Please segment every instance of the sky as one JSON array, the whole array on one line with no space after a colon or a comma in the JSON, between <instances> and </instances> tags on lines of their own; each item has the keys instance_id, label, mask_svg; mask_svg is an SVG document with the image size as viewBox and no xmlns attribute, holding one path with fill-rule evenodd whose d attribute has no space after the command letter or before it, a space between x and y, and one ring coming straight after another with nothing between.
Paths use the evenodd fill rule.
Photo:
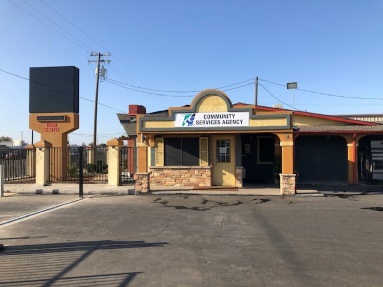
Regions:
<instances>
[{"instance_id":1,"label":"sky","mask_svg":"<svg viewBox=\"0 0 383 287\"><path fill-rule=\"evenodd\" d=\"M259 76L258 105L269 106L280 104L285 108L330 115L383 113L383 51L383 0L324 0L318 1L296 0L135 0L115 0L107 1L91 0L0 0L0 25L1 29L0 52L0 136L7 136L31 143L31 131L29 127L29 67L76 66L80 71L80 128L68 135L70 144L90 144L93 139L94 107L96 85L95 64L91 53L110 53L106 79L99 84L97 142L102 143L125 134L115 114L127 112L130 104L144 105L149 113L170 107L188 105L199 91L210 88L218 88L226 93L233 103L241 102L255 104L255 78ZM298 90L286 90L287 82L298 82ZM35 131L34 142L41 138Z\"/></svg>"}]
</instances>

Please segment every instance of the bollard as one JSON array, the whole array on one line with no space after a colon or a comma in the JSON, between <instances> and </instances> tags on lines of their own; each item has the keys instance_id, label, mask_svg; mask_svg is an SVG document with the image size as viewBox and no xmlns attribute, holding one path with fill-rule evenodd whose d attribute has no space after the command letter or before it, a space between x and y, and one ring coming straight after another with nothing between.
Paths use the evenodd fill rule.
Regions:
<instances>
[{"instance_id":1,"label":"bollard","mask_svg":"<svg viewBox=\"0 0 383 287\"><path fill-rule=\"evenodd\" d=\"M4 195L4 172L3 165L0 165L0 197L3 197Z\"/></svg>"},{"instance_id":2,"label":"bollard","mask_svg":"<svg viewBox=\"0 0 383 287\"><path fill-rule=\"evenodd\" d=\"M79 181L79 197L82 198L83 198L83 148L81 145L79 148Z\"/></svg>"}]
</instances>

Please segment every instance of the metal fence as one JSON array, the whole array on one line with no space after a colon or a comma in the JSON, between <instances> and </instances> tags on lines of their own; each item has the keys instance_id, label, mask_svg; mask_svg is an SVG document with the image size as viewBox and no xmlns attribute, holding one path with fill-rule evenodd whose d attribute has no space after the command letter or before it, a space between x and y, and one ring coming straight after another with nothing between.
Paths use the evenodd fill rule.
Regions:
<instances>
[{"instance_id":1,"label":"metal fence","mask_svg":"<svg viewBox=\"0 0 383 287\"><path fill-rule=\"evenodd\" d=\"M83 164L83 175L84 183L107 183L108 179L108 147L69 147L61 148L53 147L49 149L49 155L50 169L49 182L79 182L79 172L80 160ZM82 159L80 155L80 148L83 148Z\"/></svg>"},{"instance_id":2,"label":"metal fence","mask_svg":"<svg viewBox=\"0 0 383 287\"><path fill-rule=\"evenodd\" d=\"M19 149L8 148L4 149L0 149L0 165L2 165L4 170L4 183L34 183L36 178L35 167L35 149Z\"/></svg>"},{"instance_id":3,"label":"metal fence","mask_svg":"<svg viewBox=\"0 0 383 287\"><path fill-rule=\"evenodd\" d=\"M49 162L49 183L57 182L64 183L79 183L79 170L80 162L82 160L84 184L91 183L108 183L108 147L98 147L95 149L91 147L68 147L62 148L53 147L48 148ZM0 163L3 167L4 171L4 183L36 183L36 149L14 149L8 148L6 149L0 149ZM121 185L128 184L133 184L133 176L136 170L136 148L124 146L122 146L119 153L120 161L119 180ZM80 148L84 149L80 157Z\"/></svg>"},{"instance_id":4,"label":"metal fence","mask_svg":"<svg viewBox=\"0 0 383 287\"><path fill-rule=\"evenodd\" d=\"M136 149L133 147L130 147L124 146L120 148L120 180L119 180L121 185L128 184L132 184L134 181L133 176L136 170L135 157L136 159Z\"/></svg>"}]
</instances>

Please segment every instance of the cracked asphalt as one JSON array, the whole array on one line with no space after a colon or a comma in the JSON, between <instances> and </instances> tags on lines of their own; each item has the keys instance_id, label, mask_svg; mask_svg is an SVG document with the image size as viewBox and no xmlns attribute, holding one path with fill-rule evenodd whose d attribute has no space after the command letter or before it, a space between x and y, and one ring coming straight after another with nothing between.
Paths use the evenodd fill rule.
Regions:
<instances>
[{"instance_id":1,"label":"cracked asphalt","mask_svg":"<svg viewBox=\"0 0 383 287\"><path fill-rule=\"evenodd\" d=\"M170 195L120 196L96 196L62 206L19 221L0 225L0 242L6 247L0 254L0 286L383 286L383 194L370 195L350 195L317 197ZM0 198L0 218L2 222L23 213L32 212L70 201L76 198L59 195L44 195L40 196L20 196Z\"/></svg>"}]
</instances>

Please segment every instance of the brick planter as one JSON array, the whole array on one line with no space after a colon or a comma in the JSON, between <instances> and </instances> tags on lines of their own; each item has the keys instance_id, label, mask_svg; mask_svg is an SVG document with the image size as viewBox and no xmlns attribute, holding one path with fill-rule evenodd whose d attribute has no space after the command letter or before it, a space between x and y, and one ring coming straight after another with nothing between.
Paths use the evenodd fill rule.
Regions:
<instances>
[{"instance_id":1,"label":"brick planter","mask_svg":"<svg viewBox=\"0 0 383 287\"><path fill-rule=\"evenodd\" d=\"M135 183L135 191L138 193L148 193L150 190L150 173L137 173L134 175Z\"/></svg>"},{"instance_id":2,"label":"brick planter","mask_svg":"<svg viewBox=\"0 0 383 287\"><path fill-rule=\"evenodd\" d=\"M149 168L151 173L150 182L151 186L185 186L202 187L211 186L211 167L189 166L182 167L176 166L156 167L153 166Z\"/></svg>"},{"instance_id":3,"label":"brick planter","mask_svg":"<svg viewBox=\"0 0 383 287\"><path fill-rule=\"evenodd\" d=\"M280 191L281 195L294 195L296 192L296 175L294 174L280 174Z\"/></svg>"}]
</instances>

